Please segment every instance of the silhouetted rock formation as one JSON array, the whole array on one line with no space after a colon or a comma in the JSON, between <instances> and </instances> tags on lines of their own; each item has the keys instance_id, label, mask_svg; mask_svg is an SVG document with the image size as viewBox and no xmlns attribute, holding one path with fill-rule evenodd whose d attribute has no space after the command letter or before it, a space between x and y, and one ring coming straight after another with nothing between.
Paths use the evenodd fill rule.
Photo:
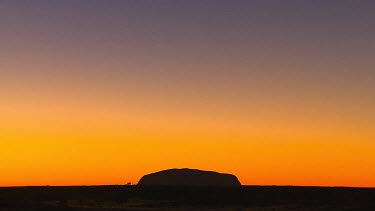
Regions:
<instances>
[{"instance_id":1,"label":"silhouetted rock formation","mask_svg":"<svg viewBox=\"0 0 375 211\"><path fill-rule=\"evenodd\" d=\"M151 186L204 186L227 187L235 187L242 186L236 176L229 174L224 174L216 172L210 171L205 171L193 169L169 169L171 170L166 170L146 175L142 177L138 184L138 185Z\"/></svg>"}]
</instances>

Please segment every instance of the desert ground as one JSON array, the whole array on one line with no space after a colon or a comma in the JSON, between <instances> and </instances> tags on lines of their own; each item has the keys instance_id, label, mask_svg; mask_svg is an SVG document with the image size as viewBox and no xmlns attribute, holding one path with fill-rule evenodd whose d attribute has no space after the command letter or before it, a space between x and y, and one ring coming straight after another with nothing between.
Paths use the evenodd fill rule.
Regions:
<instances>
[{"instance_id":1,"label":"desert ground","mask_svg":"<svg viewBox=\"0 0 375 211\"><path fill-rule=\"evenodd\" d=\"M70 210L74 211L85 210L126 210L131 211L148 210L152 211L165 210L173 211L208 210L234 211L263 210L375 210L375 188L318 187L271 186L245 186L234 188L192 187L147 187L128 185L113 185L111 186L88 186L66 187L52 187L48 186L38 187L22 187L0 188L0 211L10 211L19 210L23 211L38 210Z\"/></svg>"}]
</instances>

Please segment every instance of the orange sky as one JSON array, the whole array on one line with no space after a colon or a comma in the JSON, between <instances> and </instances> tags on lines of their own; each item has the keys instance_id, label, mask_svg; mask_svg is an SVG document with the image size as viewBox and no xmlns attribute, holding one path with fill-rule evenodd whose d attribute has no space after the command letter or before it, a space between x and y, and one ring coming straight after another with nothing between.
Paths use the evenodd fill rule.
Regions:
<instances>
[{"instance_id":1,"label":"orange sky","mask_svg":"<svg viewBox=\"0 0 375 211\"><path fill-rule=\"evenodd\" d=\"M118 1L110 3L102 0L88 5L82 1L54 1L32 4L20 1L5 1L0 8L1 47L0 54L0 186L49 185L85 185L137 183L142 175L169 168L195 168L235 174L244 185L306 185L375 187L375 78L373 14L371 3L339 2L318 5L302 2L285 5L276 1L272 4L259 1L215 2L165 1L154 3Z\"/></svg>"},{"instance_id":2,"label":"orange sky","mask_svg":"<svg viewBox=\"0 0 375 211\"><path fill-rule=\"evenodd\" d=\"M236 174L243 184L272 185L316 185L339 186L374 186L375 170L375 157L372 152L375 146L372 128L358 127L353 122L363 123L354 118L341 118L327 112L325 117L319 116L313 111L300 112L292 107L283 111L276 109L255 107L245 111L228 111L220 107L203 106L191 107L185 111L184 106L147 106L149 102L140 102L136 105L124 102L116 104L90 101L86 99L71 96L71 99L54 98L34 100L18 98L12 100L0 99L7 104L1 107L1 134L2 146L0 156L2 172L1 186L28 185L56 185L123 184L129 181L135 184L143 174L168 168L185 167L205 169Z\"/></svg>"}]
</instances>

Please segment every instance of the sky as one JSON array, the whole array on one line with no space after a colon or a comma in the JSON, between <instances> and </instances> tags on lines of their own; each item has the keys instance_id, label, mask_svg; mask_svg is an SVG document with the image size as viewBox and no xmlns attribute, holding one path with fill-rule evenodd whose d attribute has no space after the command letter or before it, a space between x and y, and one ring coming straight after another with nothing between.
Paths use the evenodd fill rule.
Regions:
<instances>
[{"instance_id":1,"label":"sky","mask_svg":"<svg viewBox=\"0 0 375 211\"><path fill-rule=\"evenodd\" d=\"M106 1L94 0L0 0L0 186L49 185L89 185L137 183L142 175L169 168L194 168L235 174L244 185L299 185L375 187L375 22L375 1L323 0L283 1L259 0L249 1L211 0L193 1L171 0L110 0Z\"/></svg>"}]
</instances>

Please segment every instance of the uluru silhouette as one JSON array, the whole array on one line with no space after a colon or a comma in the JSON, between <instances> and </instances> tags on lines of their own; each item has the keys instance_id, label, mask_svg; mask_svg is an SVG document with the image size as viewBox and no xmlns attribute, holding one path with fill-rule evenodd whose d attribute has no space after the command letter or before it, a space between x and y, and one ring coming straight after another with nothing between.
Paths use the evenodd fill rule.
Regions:
<instances>
[{"instance_id":1,"label":"uluru silhouette","mask_svg":"<svg viewBox=\"0 0 375 211\"><path fill-rule=\"evenodd\" d=\"M220 173L212 171L206 171L195 169L182 168L184 169L170 169L157 172L146 175L142 177L138 183L138 185L147 186L204 186L227 187L237 187L241 186L241 184L235 175L229 174Z\"/></svg>"}]
</instances>

